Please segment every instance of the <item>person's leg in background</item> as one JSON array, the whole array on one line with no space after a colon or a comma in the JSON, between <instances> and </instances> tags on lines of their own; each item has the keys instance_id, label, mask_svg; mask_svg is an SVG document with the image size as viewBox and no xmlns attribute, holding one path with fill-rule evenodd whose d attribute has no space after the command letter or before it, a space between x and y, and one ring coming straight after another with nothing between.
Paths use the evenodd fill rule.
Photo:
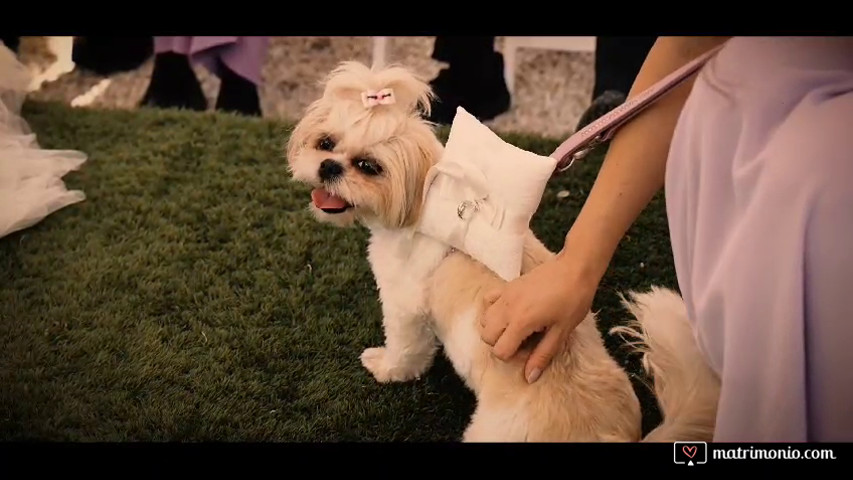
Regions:
<instances>
[{"instance_id":1,"label":"person's leg in background","mask_svg":"<svg viewBox=\"0 0 853 480\"><path fill-rule=\"evenodd\" d=\"M442 124L450 124L455 116L457 107L461 106L470 113L482 121L490 120L508 110L510 106L510 96L504 77L503 55L494 49L495 37L461 36L436 36L432 58L448 64L430 84L438 98L432 106L431 121Z\"/></svg>"},{"instance_id":2,"label":"person's leg in background","mask_svg":"<svg viewBox=\"0 0 853 480\"><path fill-rule=\"evenodd\" d=\"M579 130L623 103L631 89L632 85L657 37L636 37L597 37L595 55L595 75L592 102L579 121L577 128Z\"/></svg>"},{"instance_id":3,"label":"person's leg in background","mask_svg":"<svg viewBox=\"0 0 853 480\"><path fill-rule=\"evenodd\" d=\"M151 78L147 89L141 103L142 106L161 108L171 108L203 111L207 109L207 100L190 62L189 51L193 37L159 36L154 38L155 57Z\"/></svg>"},{"instance_id":4,"label":"person's leg in background","mask_svg":"<svg viewBox=\"0 0 853 480\"><path fill-rule=\"evenodd\" d=\"M246 115L262 116L258 89L262 79L262 70L267 51L269 37L185 37L155 37L155 62L150 83L141 105L163 108L182 108L196 110L206 110L207 102L198 80L192 68L192 63L198 62L220 79L221 84L215 108L222 111L234 112Z\"/></svg>"}]
</instances>

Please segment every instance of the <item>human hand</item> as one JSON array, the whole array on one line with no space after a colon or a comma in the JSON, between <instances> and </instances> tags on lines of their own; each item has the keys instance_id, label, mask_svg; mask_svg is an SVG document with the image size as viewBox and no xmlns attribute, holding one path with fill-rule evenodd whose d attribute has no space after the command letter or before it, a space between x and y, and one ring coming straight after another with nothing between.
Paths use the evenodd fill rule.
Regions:
<instances>
[{"instance_id":1,"label":"human hand","mask_svg":"<svg viewBox=\"0 0 853 480\"><path fill-rule=\"evenodd\" d=\"M576 326L584 319L591 307L597 285L593 277L582 274L569 257L559 255L536 267L526 274L508 283L501 289L487 293L484 298L486 309L481 320L482 328L481 334L483 341L493 347L493 355L505 361L514 357L520 346L529 336L537 332L545 331L543 337L527 359L525 367L525 377L529 383L535 382L550 364L553 358Z\"/></svg>"}]
</instances>

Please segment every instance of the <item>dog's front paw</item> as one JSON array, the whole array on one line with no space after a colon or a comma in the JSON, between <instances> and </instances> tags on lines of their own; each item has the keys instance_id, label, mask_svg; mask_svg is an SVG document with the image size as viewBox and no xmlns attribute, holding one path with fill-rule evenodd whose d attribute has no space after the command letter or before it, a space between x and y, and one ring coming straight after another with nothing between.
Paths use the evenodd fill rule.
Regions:
<instances>
[{"instance_id":1,"label":"dog's front paw","mask_svg":"<svg viewBox=\"0 0 853 480\"><path fill-rule=\"evenodd\" d=\"M363 366L372 374L377 381L381 383L396 382L403 382L419 378L421 373L420 369L406 368L406 365L401 365L399 359L390 358L391 356L385 347L376 347L365 349L360 358Z\"/></svg>"}]
</instances>

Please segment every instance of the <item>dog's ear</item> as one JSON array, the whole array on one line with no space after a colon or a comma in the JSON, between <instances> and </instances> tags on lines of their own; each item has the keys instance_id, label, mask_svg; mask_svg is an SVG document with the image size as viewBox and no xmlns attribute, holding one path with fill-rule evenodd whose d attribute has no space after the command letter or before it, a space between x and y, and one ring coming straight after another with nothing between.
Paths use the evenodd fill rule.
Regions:
<instances>
[{"instance_id":1,"label":"dog's ear","mask_svg":"<svg viewBox=\"0 0 853 480\"><path fill-rule=\"evenodd\" d=\"M398 138L398 146L404 153L406 160L404 171L406 176L395 183L403 191L395 192L394 197L400 199L399 204L393 207L394 212L387 212L387 218L393 219L393 226L398 228L411 227L420 221L423 205L424 182L431 168L440 158L443 146L428 126L420 123L416 128L411 129L409 135Z\"/></svg>"}]
</instances>

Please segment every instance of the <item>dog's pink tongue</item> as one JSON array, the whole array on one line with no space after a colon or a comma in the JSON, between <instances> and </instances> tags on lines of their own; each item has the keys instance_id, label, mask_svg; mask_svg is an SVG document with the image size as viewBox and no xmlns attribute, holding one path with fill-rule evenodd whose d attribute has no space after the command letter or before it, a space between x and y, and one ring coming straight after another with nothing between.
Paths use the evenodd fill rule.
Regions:
<instances>
[{"instance_id":1,"label":"dog's pink tongue","mask_svg":"<svg viewBox=\"0 0 853 480\"><path fill-rule=\"evenodd\" d=\"M347 205L346 201L339 197L333 195L323 189L314 189L311 194L313 203L317 208L324 209L336 209L345 208Z\"/></svg>"}]
</instances>

